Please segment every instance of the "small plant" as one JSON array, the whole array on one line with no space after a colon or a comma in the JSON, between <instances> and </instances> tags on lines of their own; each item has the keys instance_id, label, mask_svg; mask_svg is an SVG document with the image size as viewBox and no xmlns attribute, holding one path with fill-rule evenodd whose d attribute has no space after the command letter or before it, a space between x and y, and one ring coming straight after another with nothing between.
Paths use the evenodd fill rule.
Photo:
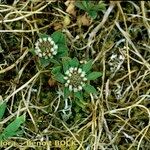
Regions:
<instances>
[{"instance_id":1,"label":"small plant","mask_svg":"<svg viewBox=\"0 0 150 150\"><path fill-rule=\"evenodd\" d=\"M23 116L18 117L8 125L0 135L0 141L8 139L8 138L16 135L22 133L21 129L20 131L19 129L22 123L23 124L25 121L25 115L21 115ZM4 102L0 104L0 120L2 119L6 109L6 105L7 106L5 102Z\"/></svg>"},{"instance_id":2,"label":"small plant","mask_svg":"<svg viewBox=\"0 0 150 150\"><path fill-rule=\"evenodd\" d=\"M18 117L12 122L8 125L0 135L0 141L8 139L10 137L14 136L18 134L21 134L22 132L22 131L18 129L21 127L21 123L22 125L25 121L25 116L23 115L19 117Z\"/></svg>"},{"instance_id":3,"label":"small plant","mask_svg":"<svg viewBox=\"0 0 150 150\"><path fill-rule=\"evenodd\" d=\"M55 80L56 80L63 84L64 88L64 98L68 98L72 93L76 98L82 99L82 91L85 90L88 94L92 93L96 93L96 89L91 85L90 84L90 80L94 80L101 76L101 73L99 72L93 72L89 71L92 69L92 60L89 61L85 64L80 64L77 58L72 58L74 59L68 58L64 58L62 62L63 68L62 70L61 66L60 66L53 68L52 72Z\"/></svg>"},{"instance_id":4,"label":"small plant","mask_svg":"<svg viewBox=\"0 0 150 150\"><path fill-rule=\"evenodd\" d=\"M77 1L76 4L77 7L87 12L90 17L94 19L96 19L97 15L98 12L101 11L105 11L106 9L105 5L106 6L103 2L98 3L96 6L96 4L92 4L94 3L89 1L90 0L84 0L82 1Z\"/></svg>"},{"instance_id":5,"label":"small plant","mask_svg":"<svg viewBox=\"0 0 150 150\"><path fill-rule=\"evenodd\" d=\"M31 51L33 54L38 56L41 66L45 67L49 65L51 63L59 63L60 58L65 57L68 55L68 50L66 42L66 38L65 38L64 34L58 31L56 32L55 32L50 36L45 34L41 34L39 35L39 39L37 40L35 44L35 48Z\"/></svg>"}]
</instances>

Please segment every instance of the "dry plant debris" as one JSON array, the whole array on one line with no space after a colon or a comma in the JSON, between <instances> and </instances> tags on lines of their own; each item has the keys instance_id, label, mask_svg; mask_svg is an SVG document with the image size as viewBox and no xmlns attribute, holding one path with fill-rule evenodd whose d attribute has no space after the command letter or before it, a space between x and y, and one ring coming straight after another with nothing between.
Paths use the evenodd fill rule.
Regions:
<instances>
[{"instance_id":1,"label":"dry plant debris","mask_svg":"<svg viewBox=\"0 0 150 150\"><path fill-rule=\"evenodd\" d=\"M51 149L72 150L150 150L150 17L150 1L88 1L68 0L64 1L56 0L0 0L0 145L0 149L21 150L49 150ZM102 77L92 80L90 84L98 91L90 94L85 93L76 100L72 95L64 99L64 94L61 83L57 82L51 73L53 66L57 66L57 61L61 64L61 57L56 61L52 60L41 66L40 65L38 56L42 57L47 55L51 58L52 54L57 55L54 49L59 49L49 36L45 41L38 40L41 33L50 36L58 31L62 33L66 38L66 43L65 47L68 51L65 56L72 58L76 57L83 65L92 60L93 71L102 72ZM65 79L71 91L79 91L84 87L80 86L76 89L71 87L66 73ZM52 47L48 49L48 53L41 53L42 44L40 42ZM32 55L31 51L35 48L36 43L37 55ZM78 72L82 74L82 70L78 68Z\"/></svg>"}]
</instances>

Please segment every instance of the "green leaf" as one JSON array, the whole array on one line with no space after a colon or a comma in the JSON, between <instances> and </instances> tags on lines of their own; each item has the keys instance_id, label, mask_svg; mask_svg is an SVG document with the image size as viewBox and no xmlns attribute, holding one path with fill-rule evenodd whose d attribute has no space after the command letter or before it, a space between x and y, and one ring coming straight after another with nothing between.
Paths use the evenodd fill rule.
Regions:
<instances>
[{"instance_id":1,"label":"green leaf","mask_svg":"<svg viewBox=\"0 0 150 150\"><path fill-rule=\"evenodd\" d=\"M0 120L1 120L5 112L7 106L5 102L4 102L0 104Z\"/></svg>"},{"instance_id":2,"label":"green leaf","mask_svg":"<svg viewBox=\"0 0 150 150\"><path fill-rule=\"evenodd\" d=\"M89 84L87 84L83 87L85 91L89 94L93 93L97 93L96 89L92 86Z\"/></svg>"},{"instance_id":3,"label":"green leaf","mask_svg":"<svg viewBox=\"0 0 150 150\"><path fill-rule=\"evenodd\" d=\"M89 80L94 80L101 76L103 74L100 72L93 72L89 74L88 73L87 78Z\"/></svg>"},{"instance_id":4,"label":"green leaf","mask_svg":"<svg viewBox=\"0 0 150 150\"><path fill-rule=\"evenodd\" d=\"M76 57L72 59L72 61L71 59L69 63L71 67L78 67L79 63L78 59Z\"/></svg>"},{"instance_id":5,"label":"green leaf","mask_svg":"<svg viewBox=\"0 0 150 150\"><path fill-rule=\"evenodd\" d=\"M51 73L54 75L59 74L61 71L61 66L56 66L58 67L53 67Z\"/></svg>"},{"instance_id":6,"label":"green leaf","mask_svg":"<svg viewBox=\"0 0 150 150\"><path fill-rule=\"evenodd\" d=\"M63 69L64 73L69 69L69 61L72 60L68 57L64 57L62 60L63 65Z\"/></svg>"},{"instance_id":7,"label":"green leaf","mask_svg":"<svg viewBox=\"0 0 150 150\"><path fill-rule=\"evenodd\" d=\"M45 68L46 67L50 64L50 59L40 58L39 57L40 63L40 65Z\"/></svg>"},{"instance_id":8,"label":"green leaf","mask_svg":"<svg viewBox=\"0 0 150 150\"><path fill-rule=\"evenodd\" d=\"M74 96L80 100L83 100L83 96L81 90L80 92L76 92L75 91Z\"/></svg>"},{"instance_id":9,"label":"green leaf","mask_svg":"<svg viewBox=\"0 0 150 150\"><path fill-rule=\"evenodd\" d=\"M46 34L42 34L40 33L38 34L39 38L43 38L41 39L46 38L50 37L50 36Z\"/></svg>"},{"instance_id":10,"label":"green leaf","mask_svg":"<svg viewBox=\"0 0 150 150\"><path fill-rule=\"evenodd\" d=\"M21 123L22 125L25 121L25 115L21 115L23 116L18 117L6 127L1 135L0 139L3 137L6 139L17 134L19 127L20 129Z\"/></svg>"},{"instance_id":11,"label":"green leaf","mask_svg":"<svg viewBox=\"0 0 150 150\"><path fill-rule=\"evenodd\" d=\"M68 98L70 96L70 92L68 88L66 86L64 89L64 99Z\"/></svg>"},{"instance_id":12,"label":"green leaf","mask_svg":"<svg viewBox=\"0 0 150 150\"><path fill-rule=\"evenodd\" d=\"M58 74L54 75L54 79L61 83L65 83L64 76L64 75L60 73L56 73Z\"/></svg>"},{"instance_id":13,"label":"green leaf","mask_svg":"<svg viewBox=\"0 0 150 150\"><path fill-rule=\"evenodd\" d=\"M94 61L91 60L89 61L85 64L84 63L82 67L83 71L85 71L87 74L88 70L89 72L92 67L92 62Z\"/></svg>"},{"instance_id":14,"label":"green leaf","mask_svg":"<svg viewBox=\"0 0 150 150\"><path fill-rule=\"evenodd\" d=\"M86 11L87 10L87 6L86 1L77 1L75 4L76 8L77 6L78 8Z\"/></svg>"},{"instance_id":15,"label":"green leaf","mask_svg":"<svg viewBox=\"0 0 150 150\"><path fill-rule=\"evenodd\" d=\"M60 63L55 59L49 59L49 61L55 65L60 65Z\"/></svg>"},{"instance_id":16,"label":"green leaf","mask_svg":"<svg viewBox=\"0 0 150 150\"><path fill-rule=\"evenodd\" d=\"M58 47L58 54L56 54L60 57L67 57L68 53L68 47L67 46L63 44L59 44Z\"/></svg>"},{"instance_id":17,"label":"green leaf","mask_svg":"<svg viewBox=\"0 0 150 150\"><path fill-rule=\"evenodd\" d=\"M96 11L98 11L96 12L101 11L105 11L106 9L106 4L102 2L97 5L93 5L95 6L91 9Z\"/></svg>"},{"instance_id":18,"label":"green leaf","mask_svg":"<svg viewBox=\"0 0 150 150\"><path fill-rule=\"evenodd\" d=\"M98 11L102 11L106 10L106 5L102 2L98 4L95 4L91 2L88 0L82 0L84 1L80 1L75 3L76 7L77 7L87 12L91 18L95 19L97 16Z\"/></svg>"},{"instance_id":19,"label":"green leaf","mask_svg":"<svg viewBox=\"0 0 150 150\"><path fill-rule=\"evenodd\" d=\"M83 109L87 108L86 107L87 102L86 104L84 101L80 100L76 100L76 104Z\"/></svg>"},{"instance_id":20,"label":"green leaf","mask_svg":"<svg viewBox=\"0 0 150 150\"><path fill-rule=\"evenodd\" d=\"M66 44L66 40L64 34L59 31L54 32L51 36L51 37L54 41L56 43L60 44L64 44L65 45Z\"/></svg>"},{"instance_id":21,"label":"green leaf","mask_svg":"<svg viewBox=\"0 0 150 150\"><path fill-rule=\"evenodd\" d=\"M90 4L89 0L84 0L81 2L83 6L84 6L86 10L90 9Z\"/></svg>"},{"instance_id":22,"label":"green leaf","mask_svg":"<svg viewBox=\"0 0 150 150\"><path fill-rule=\"evenodd\" d=\"M97 15L97 11L93 10L89 10L91 11L88 11L89 16L94 19L96 19Z\"/></svg>"},{"instance_id":23,"label":"green leaf","mask_svg":"<svg viewBox=\"0 0 150 150\"><path fill-rule=\"evenodd\" d=\"M36 49L33 48L29 49L29 52L31 52L33 56L36 56L35 50Z\"/></svg>"}]
</instances>

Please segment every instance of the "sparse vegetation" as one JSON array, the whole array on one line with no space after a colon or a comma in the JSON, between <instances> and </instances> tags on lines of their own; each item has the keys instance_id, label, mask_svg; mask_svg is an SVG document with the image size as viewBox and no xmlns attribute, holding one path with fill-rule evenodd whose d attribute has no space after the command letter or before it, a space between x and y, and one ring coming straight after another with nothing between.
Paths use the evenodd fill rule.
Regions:
<instances>
[{"instance_id":1,"label":"sparse vegetation","mask_svg":"<svg viewBox=\"0 0 150 150\"><path fill-rule=\"evenodd\" d=\"M150 21L149 17L150 1L128 1L124 2L118 1L98 1L82 0L84 1L72 0L61 1L55 0L48 0L44 1L40 0L1 0L0 5L0 103L0 149L20 150L28 150L32 149L39 150L51 149L72 150L149 150L150 146Z\"/></svg>"}]
</instances>

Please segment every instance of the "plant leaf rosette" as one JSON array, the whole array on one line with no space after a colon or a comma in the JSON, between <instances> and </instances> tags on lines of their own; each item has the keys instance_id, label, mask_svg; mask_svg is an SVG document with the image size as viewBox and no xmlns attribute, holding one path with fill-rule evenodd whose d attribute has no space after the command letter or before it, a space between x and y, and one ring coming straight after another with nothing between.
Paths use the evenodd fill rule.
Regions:
<instances>
[{"instance_id":1,"label":"plant leaf rosette","mask_svg":"<svg viewBox=\"0 0 150 150\"><path fill-rule=\"evenodd\" d=\"M51 36L44 34L43 35L41 34L39 35L39 39L36 41L35 46L34 52L39 58L42 66L44 66L44 67L50 64L50 62L54 62L59 61L60 58L66 56L67 56L68 52L68 49L66 43L66 39L63 33L62 33L58 31L54 32Z\"/></svg>"},{"instance_id":2,"label":"plant leaf rosette","mask_svg":"<svg viewBox=\"0 0 150 150\"><path fill-rule=\"evenodd\" d=\"M94 80L101 76L101 73L99 72L93 72L89 71L92 69L92 60L89 61L85 64L80 64L77 58L72 58L74 59L68 58L66 58L62 60L63 66L63 72L61 68L62 67L59 67L53 68L52 72L54 76L54 78L58 81L63 84L64 88L64 98L68 98L72 93L76 98L81 99L82 99L82 91L84 90L88 93L96 93L96 89L91 85L90 84L90 80Z\"/></svg>"}]
</instances>

